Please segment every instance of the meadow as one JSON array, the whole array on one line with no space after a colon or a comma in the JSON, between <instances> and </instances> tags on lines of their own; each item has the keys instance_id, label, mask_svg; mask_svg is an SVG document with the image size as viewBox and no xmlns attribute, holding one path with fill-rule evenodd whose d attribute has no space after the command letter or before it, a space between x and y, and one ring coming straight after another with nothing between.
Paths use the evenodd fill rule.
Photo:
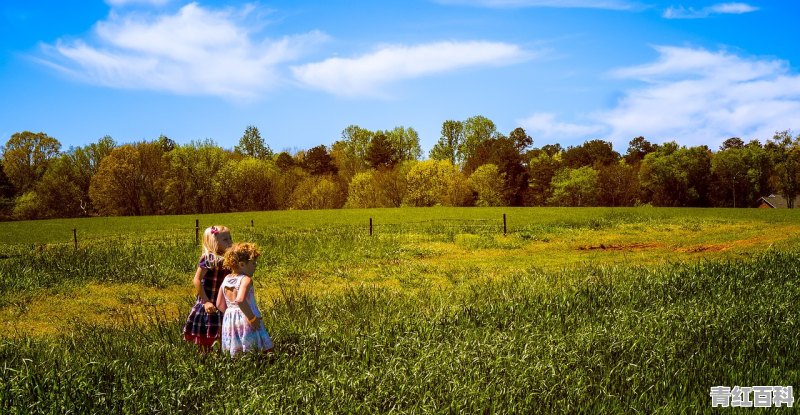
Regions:
<instances>
[{"instance_id":1,"label":"meadow","mask_svg":"<svg viewBox=\"0 0 800 415\"><path fill-rule=\"evenodd\" d=\"M0 358L0 412L7 413L441 413L711 413L709 390L712 386L799 385L800 369L797 304L800 299L800 212L786 210L621 208L405 208L360 210L255 212L213 215L78 219L0 223ZM255 241L265 250L254 280L265 323L278 348L274 354L233 360L213 354L204 356L180 340L180 330L192 302L191 279L200 249L195 244L195 218L203 227L222 223L232 228L235 241Z\"/></svg>"}]
</instances>

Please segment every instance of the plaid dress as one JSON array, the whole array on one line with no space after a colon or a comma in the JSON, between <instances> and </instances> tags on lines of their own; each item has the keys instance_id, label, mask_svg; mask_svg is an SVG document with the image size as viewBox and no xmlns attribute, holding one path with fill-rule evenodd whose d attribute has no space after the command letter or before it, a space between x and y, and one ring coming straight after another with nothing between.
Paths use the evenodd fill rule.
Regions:
<instances>
[{"instance_id":1,"label":"plaid dress","mask_svg":"<svg viewBox=\"0 0 800 415\"><path fill-rule=\"evenodd\" d=\"M191 310L183 329L183 336L185 340L202 346L210 346L215 341L220 338L220 329L222 321L222 313L208 314L205 310L204 304L198 294L195 304ZM218 292L225 276L229 275L231 271L223 267L221 261L209 260L204 254L200 259L198 267L206 270L204 277L201 280L201 285L210 301L216 302Z\"/></svg>"}]
</instances>

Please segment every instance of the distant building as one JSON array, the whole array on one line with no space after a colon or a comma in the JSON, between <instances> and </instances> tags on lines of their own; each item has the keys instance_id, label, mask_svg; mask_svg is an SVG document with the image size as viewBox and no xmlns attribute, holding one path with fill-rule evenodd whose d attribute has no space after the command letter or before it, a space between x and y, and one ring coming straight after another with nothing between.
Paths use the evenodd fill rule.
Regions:
<instances>
[{"instance_id":1,"label":"distant building","mask_svg":"<svg viewBox=\"0 0 800 415\"><path fill-rule=\"evenodd\" d=\"M758 200L759 208L788 208L788 201L783 197L779 195L772 194L765 197L763 196ZM800 208L800 196L796 196L794 200L793 207Z\"/></svg>"}]
</instances>

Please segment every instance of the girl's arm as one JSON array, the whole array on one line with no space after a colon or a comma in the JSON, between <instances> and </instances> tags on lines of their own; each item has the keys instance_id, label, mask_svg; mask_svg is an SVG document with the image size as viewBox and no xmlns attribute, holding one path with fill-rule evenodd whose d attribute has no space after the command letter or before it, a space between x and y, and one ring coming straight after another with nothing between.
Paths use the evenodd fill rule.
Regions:
<instances>
[{"instance_id":1,"label":"girl's arm","mask_svg":"<svg viewBox=\"0 0 800 415\"><path fill-rule=\"evenodd\" d=\"M246 300L246 296L248 289L251 289L251 283L252 281L250 277L244 276L241 282L236 300L240 308L245 316L249 322L254 319L255 315L251 308L250 309L250 305ZM254 327L259 324L259 320L256 319L253 323L251 323Z\"/></svg>"},{"instance_id":2,"label":"girl's arm","mask_svg":"<svg viewBox=\"0 0 800 415\"><path fill-rule=\"evenodd\" d=\"M200 267L198 267L193 280L193 284L195 288L196 293L199 297L204 305L205 311L208 313L215 313L217 309L213 302L209 299L202 286L202 278L206 275L207 269Z\"/></svg>"},{"instance_id":3,"label":"girl's arm","mask_svg":"<svg viewBox=\"0 0 800 415\"><path fill-rule=\"evenodd\" d=\"M216 302L216 306L219 311L219 312L224 313L227 307L227 304L224 295L224 290L225 289L221 288L220 289L217 296Z\"/></svg>"}]
</instances>

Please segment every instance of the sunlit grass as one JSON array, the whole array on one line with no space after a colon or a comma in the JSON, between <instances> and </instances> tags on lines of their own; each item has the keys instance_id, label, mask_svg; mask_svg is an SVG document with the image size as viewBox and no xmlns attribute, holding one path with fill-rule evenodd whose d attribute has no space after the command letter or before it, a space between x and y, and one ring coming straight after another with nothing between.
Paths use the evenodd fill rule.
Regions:
<instances>
[{"instance_id":1,"label":"sunlit grass","mask_svg":"<svg viewBox=\"0 0 800 415\"><path fill-rule=\"evenodd\" d=\"M267 412L323 412L411 413L434 412L686 413L709 412L708 387L716 385L798 385L797 303L800 298L800 213L713 209L451 209L441 208L248 213L202 217L203 226L218 222L232 227L234 240L258 242L264 253L254 280L260 305L279 352L267 357L252 356L232 362L213 355L203 357L180 339L180 330L193 300L191 280L199 253L192 226L184 230L172 228L190 217L81 219L83 237L77 249L59 239L59 229L72 230L70 221L40 221L0 225L4 249L0 262L0 356L3 362L0 386L0 412L8 413ZM503 212L507 213L509 234L502 234ZM368 217L373 217L373 236L368 235Z\"/></svg>"},{"instance_id":2,"label":"sunlit grass","mask_svg":"<svg viewBox=\"0 0 800 415\"><path fill-rule=\"evenodd\" d=\"M178 338L183 316L154 312L144 317L120 314L108 326L78 324L70 336L0 340L0 355L3 359L0 405L8 412L188 412L221 413L233 411L294 413L312 410L320 412L415 413L425 412L620 413L712 413L707 392L712 385L796 385L799 380L796 331L799 323L795 305L800 299L800 254L771 251L747 259L697 262L649 267L584 266L562 271L528 270L500 280L476 279L477 271L469 267L449 270L464 279L460 290L416 292L368 287L351 288L335 294L313 295L298 288L284 288L265 311L265 323L279 348L271 356L250 356L234 361L215 355L203 356ZM753 287L769 286L771 295L760 295Z\"/></svg>"},{"instance_id":3,"label":"sunlit grass","mask_svg":"<svg viewBox=\"0 0 800 415\"><path fill-rule=\"evenodd\" d=\"M656 265L687 260L744 257L769 249L790 249L799 245L800 225L783 219L795 213L765 214L763 210L688 209L546 209L512 210L508 217L530 217L530 223L517 223L508 234L487 226L485 218L497 216L501 209L391 209L297 212L295 220L261 226L232 227L234 239L258 242L265 251L255 280L264 304L270 303L282 287L296 287L318 296L364 285L414 293L419 291L459 289L466 280L506 278L531 269L558 270L587 265ZM55 321L101 321L107 315L102 307L85 307L84 298L94 296L98 304L115 303L114 288L89 294L85 287L137 287L173 310L191 301L191 280L199 250L192 239L145 231L154 223L169 223L177 217L151 218L97 218L91 226L103 230L109 219L129 230L138 227L146 230L129 234L108 235L80 244L77 251L70 244L36 245L7 244L0 262L0 281L6 289L0 295L0 318L8 328L4 333L54 333L71 328ZM377 217L372 237L367 228L341 224L366 214ZM228 219L258 216L288 218L286 211L229 215ZM52 221L26 222L30 227L43 226L26 234L50 237L46 230ZM122 301L113 307L116 312L136 303ZM443 219L460 215L480 221ZM57 317L49 311L51 303L58 303ZM326 225L314 228L326 216L329 220ZM417 220L403 223L401 219L412 217ZM542 222L541 217L551 218L552 222ZM25 314L19 310L36 310Z\"/></svg>"}]
</instances>

